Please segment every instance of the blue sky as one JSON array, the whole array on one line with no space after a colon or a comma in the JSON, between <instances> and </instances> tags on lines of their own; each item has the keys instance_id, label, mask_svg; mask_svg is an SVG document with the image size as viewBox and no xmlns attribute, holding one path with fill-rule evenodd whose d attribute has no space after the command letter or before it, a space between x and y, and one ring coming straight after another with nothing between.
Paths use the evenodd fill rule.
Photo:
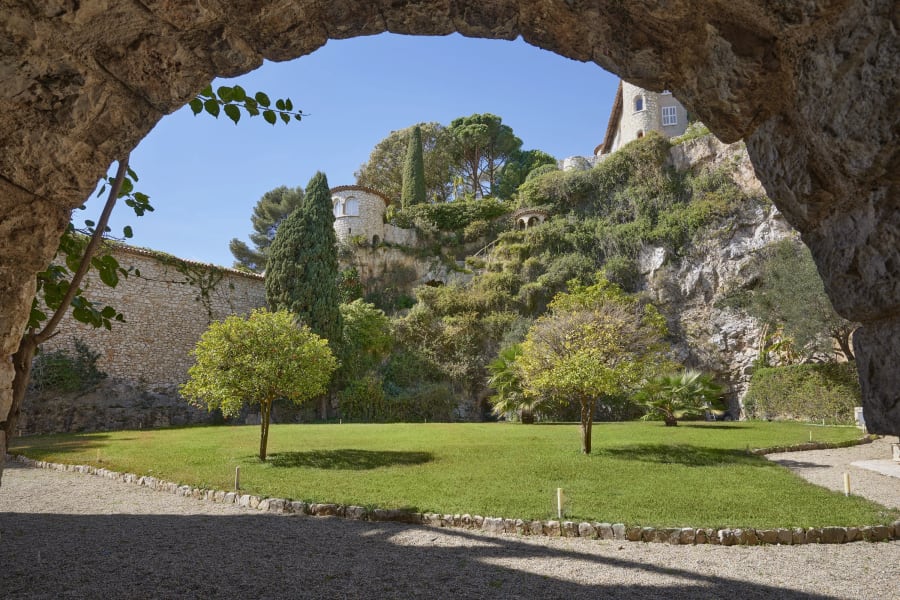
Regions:
<instances>
[{"instance_id":1,"label":"blue sky","mask_svg":"<svg viewBox=\"0 0 900 600\"><path fill-rule=\"evenodd\" d=\"M223 116L217 120L205 115L194 117L187 107L163 119L132 153L131 164L140 177L138 189L148 194L156 210L139 219L125 206L118 207L112 221L114 233L130 223L136 231L132 243L185 258L229 266L234 262L227 245L234 236L248 242L251 209L264 192L280 185L304 187L315 171L325 171L331 186L354 184L354 172L366 161L374 145L392 131L426 120L447 124L456 117L487 112L499 115L524 142L523 149L539 148L555 156L590 155L603 136L618 78L596 65L572 61L521 42L471 39L456 35L444 37L418 37L383 34L378 36L332 41L309 56L283 63L267 63L252 73L224 82L239 83L249 91L263 90L273 97L288 97L309 116L300 122L272 127L260 119L244 120L237 126ZM99 199L89 201L87 218L94 218L101 208Z\"/></svg>"}]
</instances>

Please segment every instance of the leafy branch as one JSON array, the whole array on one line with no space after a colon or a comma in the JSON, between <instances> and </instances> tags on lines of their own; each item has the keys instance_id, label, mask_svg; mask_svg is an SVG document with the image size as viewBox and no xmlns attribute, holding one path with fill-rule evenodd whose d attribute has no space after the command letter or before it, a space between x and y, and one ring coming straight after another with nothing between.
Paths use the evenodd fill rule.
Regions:
<instances>
[{"instance_id":1,"label":"leafy branch","mask_svg":"<svg viewBox=\"0 0 900 600\"><path fill-rule=\"evenodd\" d=\"M287 125L293 119L300 121L304 115L301 110L295 111L292 102L289 98L275 100L274 106L267 94L261 91L257 92L251 96L240 86L221 86L214 90L208 84L189 104L194 115L199 114L204 111L217 119L221 111L237 125L242 115L241 108L251 117L261 115L266 122L275 125L279 119Z\"/></svg>"}]
</instances>

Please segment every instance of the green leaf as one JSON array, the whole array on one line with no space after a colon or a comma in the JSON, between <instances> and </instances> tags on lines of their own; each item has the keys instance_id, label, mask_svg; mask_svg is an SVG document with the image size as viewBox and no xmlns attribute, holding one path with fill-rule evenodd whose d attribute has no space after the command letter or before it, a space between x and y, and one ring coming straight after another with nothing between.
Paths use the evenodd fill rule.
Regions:
<instances>
[{"instance_id":1,"label":"green leaf","mask_svg":"<svg viewBox=\"0 0 900 600\"><path fill-rule=\"evenodd\" d=\"M286 113L283 112L279 114L282 120L285 124L289 124L291 119L290 115Z\"/></svg>"},{"instance_id":2,"label":"green leaf","mask_svg":"<svg viewBox=\"0 0 900 600\"><path fill-rule=\"evenodd\" d=\"M213 92L211 86L212 85L207 85L207 86L203 88L204 89L200 91L198 95L205 98L212 98L213 96Z\"/></svg>"},{"instance_id":3,"label":"green leaf","mask_svg":"<svg viewBox=\"0 0 900 600\"><path fill-rule=\"evenodd\" d=\"M268 96L264 92L260 91L255 94L255 98L259 105L266 107L270 107L270 100Z\"/></svg>"},{"instance_id":4,"label":"green leaf","mask_svg":"<svg viewBox=\"0 0 900 600\"><path fill-rule=\"evenodd\" d=\"M285 107L285 103L283 99L277 99L275 105L277 110L282 111L288 110Z\"/></svg>"},{"instance_id":5,"label":"green leaf","mask_svg":"<svg viewBox=\"0 0 900 600\"><path fill-rule=\"evenodd\" d=\"M220 107L219 102L213 99L210 99L204 102L204 108L206 112L213 116L217 118L220 112Z\"/></svg>"},{"instance_id":6,"label":"green leaf","mask_svg":"<svg viewBox=\"0 0 900 600\"><path fill-rule=\"evenodd\" d=\"M240 109L236 105L232 104L226 104L224 107L224 111L227 116L236 124L239 122L241 115Z\"/></svg>"},{"instance_id":7,"label":"green leaf","mask_svg":"<svg viewBox=\"0 0 900 600\"><path fill-rule=\"evenodd\" d=\"M116 314L116 310L110 306L105 306L100 313L103 318L107 319L114 318Z\"/></svg>"},{"instance_id":8,"label":"green leaf","mask_svg":"<svg viewBox=\"0 0 900 600\"><path fill-rule=\"evenodd\" d=\"M277 118L275 112L271 110L265 110L263 113L263 118L269 123L273 125L277 122Z\"/></svg>"},{"instance_id":9,"label":"green leaf","mask_svg":"<svg viewBox=\"0 0 900 600\"><path fill-rule=\"evenodd\" d=\"M293 111L293 106L292 101L289 99L291 98L287 98L284 100L285 110L289 111Z\"/></svg>"},{"instance_id":10,"label":"green leaf","mask_svg":"<svg viewBox=\"0 0 900 600\"><path fill-rule=\"evenodd\" d=\"M95 226L95 222L91 220L85 220L84 222L85 226L89 228L93 228Z\"/></svg>"},{"instance_id":11,"label":"green leaf","mask_svg":"<svg viewBox=\"0 0 900 600\"><path fill-rule=\"evenodd\" d=\"M132 180L136 182L140 180L136 172L129 166L126 169L127 174Z\"/></svg>"},{"instance_id":12,"label":"green leaf","mask_svg":"<svg viewBox=\"0 0 900 600\"><path fill-rule=\"evenodd\" d=\"M189 105L194 115L199 114L203 109L203 102L198 96L189 102Z\"/></svg>"},{"instance_id":13,"label":"green leaf","mask_svg":"<svg viewBox=\"0 0 900 600\"><path fill-rule=\"evenodd\" d=\"M301 121L302 119L302 114L300 113L298 113L294 115L294 116L297 121Z\"/></svg>"},{"instance_id":14,"label":"green leaf","mask_svg":"<svg viewBox=\"0 0 900 600\"><path fill-rule=\"evenodd\" d=\"M233 101L233 93L231 88L227 86L220 86L217 91L219 97L223 102L227 103Z\"/></svg>"},{"instance_id":15,"label":"green leaf","mask_svg":"<svg viewBox=\"0 0 900 600\"><path fill-rule=\"evenodd\" d=\"M232 88L232 97L233 101L238 102L244 102L246 98L246 92L241 86L237 85Z\"/></svg>"}]
</instances>

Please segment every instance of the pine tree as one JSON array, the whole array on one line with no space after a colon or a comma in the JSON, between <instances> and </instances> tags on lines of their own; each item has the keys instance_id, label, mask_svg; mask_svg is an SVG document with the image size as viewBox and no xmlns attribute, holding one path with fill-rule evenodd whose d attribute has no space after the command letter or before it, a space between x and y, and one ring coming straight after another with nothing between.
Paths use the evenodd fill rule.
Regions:
<instances>
[{"instance_id":1,"label":"pine tree","mask_svg":"<svg viewBox=\"0 0 900 600\"><path fill-rule=\"evenodd\" d=\"M409 141L403 171L403 177L401 197L401 206L405 208L417 204L426 203L426 195L425 176L421 130L419 126L415 126Z\"/></svg>"},{"instance_id":2,"label":"pine tree","mask_svg":"<svg viewBox=\"0 0 900 600\"><path fill-rule=\"evenodd\" d=\"M315 333L328 340L333 349L340 343L342 326L338 285L338 264L333 210L330 191L325 174L319 172L309 181L303 201L281 224L270 247L265 280L267 301L273 311L286 309L293 313Z\"/></svg>"},{"instance_id":3,"label":"pine tree","mask_svg":"<svg viewBox=\"0 0 900 600\"><path fill-rule=\"evenodd\" d=\"M250 247L244 242L236 238L232 239L228 246L235 259L234 267L260 273L265 270L268 251L279 225L301 202L303 198L303 189L299 187L295 188L281 186L265 193L257 202L254 208L251 220L254 231L249 237L254 246Z\"/></svg>"}]
</instances>

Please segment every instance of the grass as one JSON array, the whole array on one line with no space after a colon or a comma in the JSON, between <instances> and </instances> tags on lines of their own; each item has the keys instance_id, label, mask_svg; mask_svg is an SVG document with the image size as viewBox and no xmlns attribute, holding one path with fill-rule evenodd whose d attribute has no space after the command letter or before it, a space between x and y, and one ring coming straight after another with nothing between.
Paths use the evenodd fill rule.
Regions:
<instances>
[{"instance_id":1,"label":"grass","mask_svg":"<svg viewBox=\"0 0 900 600\"><path fill-rule=\"evenodd\" d=\"M890 523L899 513L857 497L847 498L808 483L782 467L746 452L747 448L801 443L809 440L839 442L860 436L855 428L810 426L796 423L741 422L737 423L682 423L678 428L665 428L659 423L601 423L594 426L594 454L580 455L577 425L459 424L416 424L272 425L269 440L269 460L262 464L257 458L259 427L206 427L30 437L15 440L12 451L37 459L100 466L119 471L150 475L183 484L227 490L233 486L234 467L240 465L242 488L246 493L299 500L414 509L418 511L545 519L555 517L555 490L561 486L567 499L566 518L653 526L736 527L798 527Z\"/></svg>"}]
</instances>

